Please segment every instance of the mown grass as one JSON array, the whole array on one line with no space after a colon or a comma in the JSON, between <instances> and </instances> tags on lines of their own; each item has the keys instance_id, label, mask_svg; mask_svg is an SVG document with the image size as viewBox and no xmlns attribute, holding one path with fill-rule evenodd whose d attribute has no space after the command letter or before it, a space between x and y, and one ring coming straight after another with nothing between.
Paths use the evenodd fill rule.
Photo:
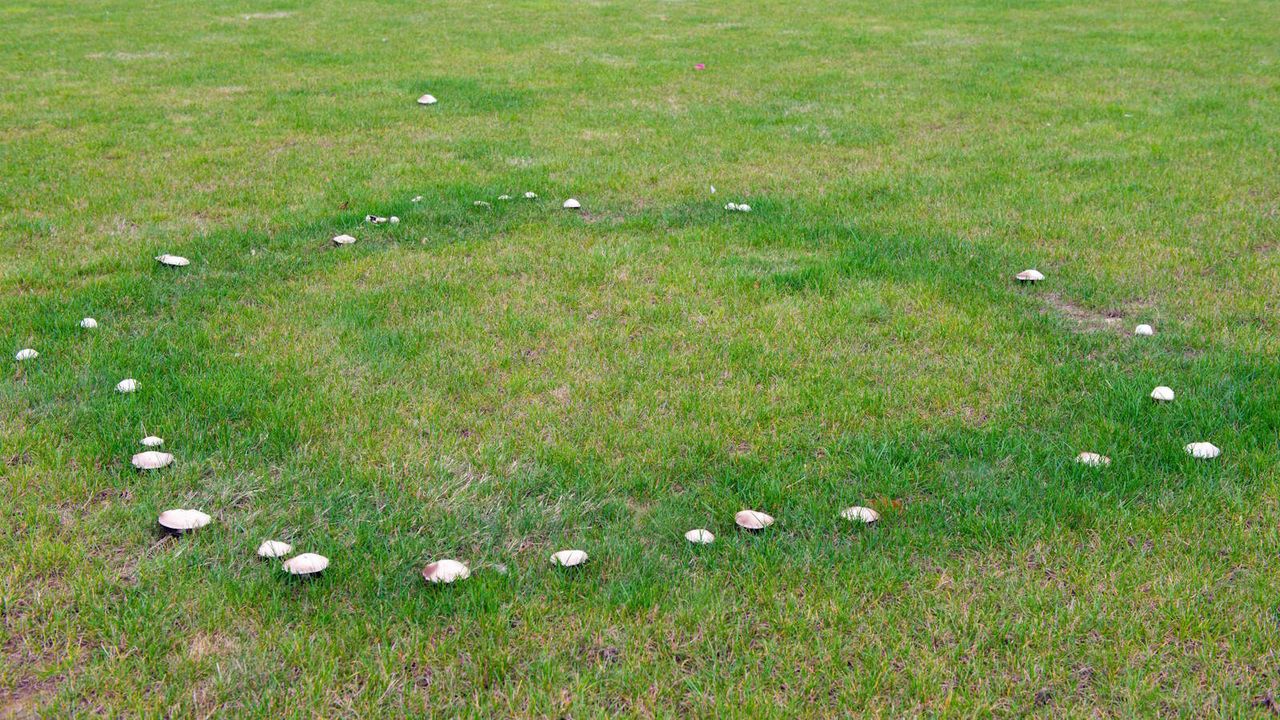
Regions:
<instances>
[{"instance_id":1,"label":"mown grass","mask_svg":"<svg viewBox=\"0 0 1280 720\"><path fill-rule=\"evenodd\" d=\"M9 3L0 40L0 338L42 352L0 381L0 554L5 556L0 704L7 715L234 716L728 716L1251 715L1275 710L1278 382L1276 302L1280 22L1271 3L778 3L742 7L684 3L136 3ZM323 579L295 583L251 553L268 536L333 559ZM179 505L205 508L216 524L180 541L156 535L155 514ZM139 475L127 463L145 433L165 436L176 466ZM476 576L453 588L427 587L417 572L440 556L468 561ZM771 511L779 523L760 537L735 533L730 518L742 506ZM836 514L850 504L873 504L885 517L876 528L851 529ZM592 560L572 573L553 570L546 557L560 547L586 548ZM1195 463L1181 448L1196 439L1225 448L1219 460ZM680 534L701 525L718 533L717 544L694 551ZM1015 287L1010 274L1033 265L1049 275L1041 287ZM1082 449L1113 457L1104 471L1072 463ZM193 258L182 271L155 266L160 251ZM1179 393L1167 407L1146 398L1157 383ZM365 212L402 217L397 226L363 226ZM111 390L126 375L143 383L132 397ZM752 214L724 213L727 200L750 201ZM340 231L361 238L348 249L327 244ZM1154 323L1155 338L1131 338L1136 322ZM569 195L584 201L581 215L558 209ZM442 100L429 110L412 104L425 91ZM495 201L531 189L539 200Z\"/></svg>"}]
</instances>

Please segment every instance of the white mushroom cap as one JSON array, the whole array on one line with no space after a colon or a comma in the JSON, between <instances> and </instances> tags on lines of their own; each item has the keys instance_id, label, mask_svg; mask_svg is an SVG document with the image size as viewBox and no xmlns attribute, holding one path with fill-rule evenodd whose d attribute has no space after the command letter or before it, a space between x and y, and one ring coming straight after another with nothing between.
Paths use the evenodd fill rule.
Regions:
<instances>
[{"instance_id":1,"label":"white mushroom cap","mask_svg":"<svg viewBox=\"0 0 1280 720\"><path fill-rule=\"evenodd\" d=\"M491 207L491 203L483 200L477 200L473 201L473 205L477 207Z\"/></svg>"},{"instance_id":2,"label":"white mushroom cap","mask_svg":"<svg viewBox=\"0 0 1280 720\"><path fill-rule=\"evenodd\" d=\"M415 203L419 203L423 200L423 196L419 195L411 199L411 202Z\"/></svg>"},{"instance_id":3,"label":"white mushroom cap","mask_svg":"<svg viewBox=\"0 0 1280 720\"><path fill-rule=\"evenodd\" d=\"M397 224L400 222L400 218L396 216L391 216L388 221L392 224Z\"/></svg>"},{"instance_id":4,"label":"white mushroom cap","mask_svg":"<svg viewBox=\"0 0 1280 720\"><path fill-rule=\"evenodd\" d=\"M283 562L282 567L291 574L300 576L318 574L329 566L329 559L316 553L304 553Z\"/></svg>"},{"instance_id":5,"label":"white mushroom cap","mask_svg":"<svg viewBox=\"0 0 1280 720\"><path fill-rule=\"evenodd\" d=\"M694 544L709 544L713 543L715 539L715 535L708 530L699 528L687 531L684 535L687 541Z\"/></svg>"},{"instance_id":6,"label":"white mushroom cap","mask_svg":"<svg viewBox=\"0 0 1280 720\"><path fill-rule=\"evenodd\" d=\"M732 202L728 202L724 207L725 210L732 211L737 211L739 208L737 204Z\"/></svg>"},{"instance_id":7,"label":"white mushroom cap","mask_svg":"<svg viewBox=\"0 0 1280 720\"><path fill-rule=\"evenodd\" d=\"M1187 453L1198 459L1212 459L1218 457L1221 453L1221 449L1209 442L1194 442L1184 446Z\"/></svg>"},{"instance_id":8,"label":"white mushroom cap","mask_svg":"<svg viewBox=\"0 0 1280 720\"><path fill-rule=\"evenodd\" d=\"M337 245L349 245L357 242L356 238L348 234L341 234L333 237L332 242Z\"/></svg>"},{"instance_id":9,"label":"white mushroom cap","mask_svg":"<svg viewBox=\"0 0 1280 720\"><path fill-rule=\"evenodd\" d=\"M1154 331L1151 325L1147 324L1140 324L1135 327L1134 334L1136 336L1154 336Z\"/></svg>"},{"instance_id":10,"label":"white mushroom cap","mask_svg":"<svg viewBox=\"0 0 1280 720\"><path fill-rule=\"evenodd\" d=\"M160 263L167 266L182 267L189 265L190 261L185 257L167 254L163 254L155 257L155 259Z\"/></svg>"},{"instance_id":11,"label":"white mushroom cap","mask_svg":"<svg viewBox=\"0 0 1280 720\"><path fill-rule=\"evenodd\" d=\"M34 359L40 354L36 350L29 348L25 348L16 353L15 358L18 361L22 361Z\"/></svg>"},{"instance_id":12,"label":"white mushroom cap","mask_svg":"<svg viewBox=\"0 0 1280 720\"><path fill-rule=\"evenodd\" d=\"M524 192L524 198L529 199L535 199L538 197L535 192L530 191Z\"/></svg>"},{"instance_id":13,"label":"white mushroom cap","mask_svg":"<svg viewBox=\"0 0 1280 720\"><path fill-rule=\"evenodd\" d=\"M775 520L773 516L755 510L745 509L735 513L735 522L738 526L748 530L756 531L765 529L773 524Z\"/></svg>"},{"instance_id":14,"label":"white mushroom cap","mask_svg":"<svg viewBox=\"0 0 1280 720\"><path fill-rule=\"evenodd\" d=\"M871 508L859 506L855 506L844 509L840 514L841 518L849 521L870 524L877 522L880 518L879 514Z\"/></svg>"},{"instance_id":15,"label":"white mushroom cap","mask_svg":"<svg viewBox=\"0 0 1280 720\"><path fill-rule=\"evenodd\" d=\"M1108 457L1095 452L1083 451L1077 457L1075 462L1092 467L1100 467L1109 465L1112 460Z\"/></svg>"},{"instance_id":16,"label":"white mushroom cap","mask_svg":"<svg viewBox=\"0 0 1280 720\"><path fill-rule=\"evenodd\" d=\"M157 521L162 527L175 532L185 532L201 528L211 523L211 517L203 512L192 509L171 509L161 513Z\"/></svg>"},{"instance_id":17,"label":"white mushroom cap","mask_svg":"<svg viewBox=\"0 0 1280 720\"><path fill-rule=\"evenodd\" d=\"M558 551L551 555L550 559L552 563L563 567L572 567L584 563L588 558L586 551L576 550L564 550Z\"/></svg>"},{"instance_id":18,"label":"white mushroom cap","mask_svg":"<svg viewBox=\"0 0 1280 720\"><path fill-rule=\"evenodd\" d=\"M438 103L437 99L433 96L429 94L425 94L418 98L417 103L421 105L432 105Z\"/></svg>"},{"instance_id":19,"label":"white mushroom cap","mask_svg":"<svg viewBox=\"0 0 1280 720\"><path fill-rule=\"evenodd\" d=\"M1044 274L1034 269L1028 269L1018 273L1015 277L1018 281L1025 282L1036 282L1044 280L1045 278Z\"/></svg>"},{"instance_id":20,"label":"white mushroom cap","mask_svg":"<svg viewBox=\"0 0 1280 720\"><path fill-rule=\"evenodd\" d=\"M1151 393L1151 398L1156 401L1161 402L1170 402L1174 400L1174 392L1171 388L1164 386L1157 386Z\"/></svg>"},{"instance_id":21,"label":"white mushroom cap","mask_svg":"<svg viewBox=\"0 0 1280 720\"><path fill-rule=\"evenodd\" d=\"M751 212L752 208L749 204L742 203L737 206L737 210L741 212L747 213Z\"/></svg>"},{"instance_id":22,"label":"white mushroom cap","mask_svg":"<svg viewBox=\"0 0 1280 720\"><path fill-rule=\"evenodd\" d=\"M293 546L285 542L273 540L266 540L260 544L257 550L257 556L264 558L273 558L282 557L292 552Z\"/></svg>"},{"instance_id":23,"label":"white mushroom cap","mask_svg":"<svg viewBox=\"0 0 1280 720\"><path fill-rule=\"evenodd\" d=\"M139 382L132 378L126 378L118 383L115 387L116 390L121 393L131 393L136 391L139 387Z\"/></svg>"},{"instance_id":24,"label":"white mushroom cap","mask_svg":"<svg viewBox=\"0 0 1280 720\"><path fill-rule=\"evenodd\" d=\"M503 201L507 201L512 199L511 195L504 194L497 197L499 198L496 199Z\"/></svg>"},{"instance_id":25,"label":"white mushroom cap","mask_svg":"<svg viewBox=\"0 0 1280 720\"><path fill-rule=\"evenodd\" d=\"M163 468L173 463L175 457L171 454L152 450L136 454L131 458L131 462L134 467L140 470L153 470Z\"/></svg>"},{"instance_id":26,"label":"white mushroom cap","mask_svg":"<svg viewBox=\"0 0 1280 720\"><path fill-rule=\"evenodd\" d=\"M426 566L422 572L424 578L429 582L438 584L442 583L447 584L459 580L470 578L470 569L464 564L454 559L441 559Z\"/></svg>"},{"instance_id":27,"label":"white mushroom cap","mask_svg":"<svg viewBox=\"0 0 1280 720\"><path fill-rule=\"evenodd\" d=\"M140 442L143 446L150 447L158 447L164 444L163 438L152 435L143 438Z\"/></svg>"},{"instance_id":28,"label":"white mushroom cap","mask_svg":"<svg viewBox=\"0 0 1280 720\"><path fill-rule=\"evenodd\" d=\"M79 326L85 329L93 329L98 327L98 323L94 318L90 317L85 317L80 321Z\"/></svg>"},{"instance_id":29,"label":"white mushroom cap","mask_svg":"<svg viewBox=\"0 0 1280 720\"><path fill-rule=\"evenodd\" d=\"M563 203L563 208L568 209L579 209L581 206L579 201L573 198L570 198Z\"/></svg>"}]
</instances>

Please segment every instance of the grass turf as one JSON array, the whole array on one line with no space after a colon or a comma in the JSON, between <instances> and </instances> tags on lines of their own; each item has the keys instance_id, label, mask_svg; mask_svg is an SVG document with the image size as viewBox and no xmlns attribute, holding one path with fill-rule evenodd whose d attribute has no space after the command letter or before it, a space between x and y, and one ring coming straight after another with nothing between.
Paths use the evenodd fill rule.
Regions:
<instances>
[{"instance_id":1,"label":"grass turf","mask_svg":"<svg viewBox=\"0 0 1280 720\"><path fill-rule=\"evenodd\" d=\"M754 3L616 2L117 2L7 2L0 42L0 334L11 354L28 345L42 352L0 380L2 635L0 706L6 714L281 717L432 714L526 716L1250 715L1275 709L1278 491L1277 231L1280 25L1273 2ZM269 536L333 558L323 579L298 584L252 553ZM154 516L165 507L202 507L216 524L179 541L156 536ZM145 433L164 436L176 466L141 476L127 462ZM468 561L476 576L455 588L427 587L417 572L440 556ZM735 533L730 518L742 506L771 511L779 523L759 537ZM589 550L590 563L570 573L551 568L546 556L564 546ZM851 528L837 513L856 503L882 511L878 528ZM1215 462L1191 461L1181 447L1201 439L1225 448ZM704 525L720 535L716 545L692 550L680 533ZM1106 470L1071 463L1081 449L1113 457ZM1048 281L1018 288L1011 273L1034 265ZM193 258L185 270L156 266L161 251ZM1168 407L1146 399L1157 383L1179 393ZM367 212L402 217L397 226L363 226ZM131 397L111 389L127 375L143 383ZM1155 338L1128 336L1139 321L1156 325ZM352 248L327 244L340 231L360 238ZM724 213L729 200L751 202L752 214ZM558 209L569 195L583 200L582 214Z\"/></svg>"}]
</instances>

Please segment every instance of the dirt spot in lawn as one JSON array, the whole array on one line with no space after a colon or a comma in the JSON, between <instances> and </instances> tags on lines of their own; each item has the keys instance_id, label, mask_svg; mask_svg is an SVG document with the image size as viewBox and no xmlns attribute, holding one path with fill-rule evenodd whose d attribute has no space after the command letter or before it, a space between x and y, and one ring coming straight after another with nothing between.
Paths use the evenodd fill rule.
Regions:
<instances>
[{"instance_id":1,"label":"dirt spot in lawn","mask_svg":"<svg viewBox=\"0 0 1280 720\"><path fill-rule=\"evenodd\" d=\"M1089 333L1107 330L1118 331L1124 327L1124 311L1110 309L1102 311L1095 311L1076 304L1056 293L1048 293L1043 296L1043 301L1051 308L1053 312L1071 321L1079 332Z\"/></svg>"}]
</instances>

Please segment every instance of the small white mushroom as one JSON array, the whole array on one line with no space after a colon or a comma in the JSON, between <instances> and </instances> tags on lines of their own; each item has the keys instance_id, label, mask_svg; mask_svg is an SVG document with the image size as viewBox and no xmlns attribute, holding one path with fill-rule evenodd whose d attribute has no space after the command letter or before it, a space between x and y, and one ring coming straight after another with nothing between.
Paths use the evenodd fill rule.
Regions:
<instances>
[{"instance_id":1,"label":"small white mushroom","mask_svg":"<svg viewBox=\"0 0 1280 720\"><path fill-rule=\"evenodd\" d=\"M1028 269L1016 274L1015 278L1020 282L1030 282L1032 283L1041 281L1045 279L1044 274L1034 269Z\"/></svg>"},{"instance_id":2,"label":"small white mushroom","mask_svg":"<svg viewBox=\"0 0 1280 720\"><path fill-rule=\"evenodd\" d=\"M422 572L424 578L429 582L436 584L448 584L458 580L470 578L470 569L464 564L454 559L441 559L426 566Z\"/></svg>"},{"instance_id":3,"label":"small white mushroom","mask_svg":"<svg viewBox=\"0 0 1280 720\"><path fill-rule=\"evenodd\" d=\"M174 462L174 455L167 453L153 450L139 453L132 456L131 461L134 467L140 470L154 470L166 467Z\"/></svg>"},{"instance_id":4,"label":"small white mushroom","mask_svg":"<svg viewBox=\"0 0 1280 720\"><path fill-rule=\"evenodd\" d=\"M355 237L347 234L340 234L332 238L333 243L340 246L353 244L357 241Z\"/></svg>"},{"instance_id":5,"label":"small white mushroom","mask_svg":"<svg viewBox=\"0 0 1280 720\"><path fill-rule=\"evenodd\" d=\"M266 540L259 545L257 549L257 556L264 558L273 558L282 557L292 552L293 546L285 542L273 540Z\"/></svg>"},{"instance_id":6,"label":"small white mushroom","mask_svg":"<svg viewBox=\"0 0 1280 720\"><path fill-rule=\"evenodd\" d=\"M755 510L746 509L740 511L735 514L735 523L741 528L752 531L760 531L772 525L775 520L772 516Z\"/></svg>"},{"instance_id":7,"label":"small white mushroom","mask_svg":"<svg viewBox=\"0 0 1280 720\"><path fill-rule=\"evenodd\" d=\"M1077 457L1075 462L1091 467L1100 467L1109 465L1112 460L1108 457L1095 452L1083 451Z\"/></svg>"},{"instance_id":8,"label":"small white mushroom","mask_svg":"<svg viewBox=\"0 0 1280 720\"><path fill-rule=\"evenodd\" d=\"M730 211L738 211L738 205L732 202L728 202L724 207L725 210Z\"/></svg>"},{"instance_id":9,"label":"small white mushroom","mask_svg":"<svg viewBox=\"0 0 1280 720\"><path fill-rule=\"evenodd\" d=\"M524 198L529 199L535 199L538 197L535 192L529 191L524 192Z\"/></svg>"},{"instance_id":10,"label":"small white mushroom","mask_svg":"<svg viewBox=\"0 0 1280 720\"><path fill-rule=\"evenodd\" d=\"M708 530L699 528L688 531L684 535L687 541L693 544L697 544L704 545L713 543L715 539L715 535Z\"/></svg>"},{"instance_id":11,"label":"small white mushroom","mask_svg":"<svg viewBox=\"0 0 1280 720\"><path fill-rule=\"evenodd\" d=\"M143 446L150 447L157 447L162 446L164 442L163 438L152 435L143 438L140 442Z\"/></svg>"},{"instance_id":12,"label":"small white mushroom","mask_svg":"<svg viewBox=\"0 0 1280 720\"><path fill-rule=\"evenodd\" d=\"M1135 327L1134 332L1134 336L1152 336L1155 334L1152 326L1148 324L1140 324Z\"/></svg>"},{"instance_id":13,"label":"small white mushroom","mask_svg":"<svg viewBox=\"0 0 1280 720\"><path fill-rule=\"evenodd\" d=\"M717 191L714 185L710 185L710 193L715 195Z\"/></svg>"},{"instance_id":14,"label":"small white mushroom","mask_svg":"<svg viewBox=\"0 0 1280 720\"><path fill-rule=\"evenodd\" d=\"M1171 388L1164 386L1157 386L1151 393L1151 398L1158 402L1172 402L1175 396L1174 392Z\"/></svg>"},{"instance_id":15,"label":"small white mushroom","mask_svg":"<svg viewBox=\"0 0 1280 720\"><path fill-rule=\"evenodd\" d=\"M134 378L126 378L118 383L115 387L116 390L121 393L133 393L141 386Z\"/></svg>"},{"instance_id":16,"label":"small white mushroom","mask_svg":"<svg viewBox=\"0 0 1280 720\"><path fill-rule=\"evenodd\" d=\"M161 513L158 518L158 523L165 529L175 533L183 533L201 528L211 523L211 518L208 514L192 509L171 509Z\"/></svg>"},{"instance_id":17,"label":"small white mushroom","mask_svg":"<svg viewBox=\"0 0 1280 720\"><path fill-rule=\"evenodd\" d=\"M423 200L423 196L419 195L411 199L411 202L415 203L419 203Z\"/></svg>"},{"instance_id":18,"label":"small white mushroom","mask_svg":"<svg viewBox=\"0 0 1280 720\"><path fill-rule=\"evenodd\" d=\"M508 201L512 199L511 195L504 194L497 197L498 200L503 201Z\"/></svg>"},{"instance_id":19,"label":"small white mushroom","mask_svg":"<svg viewBox=\"0 0 1280 720\"><path fill-rule=\"evenodd\" d=\"M370 214L365 216L365 222L372 224L382 224L387 222L387 218L385 217Z\"/></svg>"},{"instance_id":20,"label":"small white mushroom","mask_svg":"<svg viewBox=\"0 0 1280 720\"><path fill-rule=\"evenodd\" d=\"M314 553L304 553L283 562L282 567L289 573L296 576L309 576L318 574L327 568L329 564L328 558Z\"/></svg>"},{"instance_id":21,"label":"small white mushroom","mask_svg":"<svg viewBox=\"0 0 1280 720\"><path fill-rule=\"evenodd\" d=\"M79 326L85 329L93 329L98 327L98 323L94 318L90 317L85 317L80 321Z\"/></svg>"},{"instance_id":22,"label":"small white mushroom","mask_svg":"<svg viewBox=\"0 0 1280 720\"><path fill-rule=\"evenodd\" d=\"M190 264L189 259L181 256L167 254L163 254L155 257L155 259L161 264L174 267L184 267Z\"/></svg>"},{"instance_id":23,"label":"small white mushroom","mask_svg":"<svg viewBox=\"0 0 1280 720\"><path fill-rule=\"evenodd\" d=\"M563 203L563 209L580 209L581 205L579 201L573 198L570 198Z\"/></svg>"},{"instance_id":24,"label":"small white mushroom","mask_svg":"<svg viewBox=\"0 0 1280 720\"><path fill-rule=\"evenodd\" d=\"M473 206L480 207L491 207L491 203L483 200L477 200L473 202Z\"/></svg>"},{"instance_id":25,"label":"small white mushroom","mask_svg":"<svg viewBox=\"0 0 1280 720\"><path fill-rule=\"evenodd\" d=\"M40 354L36 350L29 348L20 350L15 356L16 361L24 361L34 359Z\"/></svg>"},{"instance_id":26,"label":"small white mushroom","mask_svg":"<svg viewBox=\"0 0 1280 720\"><path fill-rule=\"evenodd\" d=\"M396 216L391 216L389 219L390 224L397 224L400 222L400 218Z\"/></svg>"},{"instance_id":27,"label":"small white mushroom","mask_svg":"<svg viewBox=\"0 0 1280 720\"><path fill-rule=\"evenodd\" d=\"M561 550L552 554L550 559L552 563L564 567L571 567L579 565L585 562L588 558L587 552L580 550Z\"/></svg>"},{"instance_id":28,"label":"small white mushroom","mask_svg":"<svg viewBox=\"0 0 1280 720\"><path fill-rule=\"evenodd\" d=\"M879 514L871 508L859 506L855 506L844 509L840 514L841 518L853 522L861 522L867 524L872 524L878 521L880 518Z\"/></svg>"},{"instance_id":29,"label":"small white mushroom","mask_svg":"<svg viewBox=\"0 0 1280 720\"><path fill-rule=\"evenodd\" d=\"M420 105L432 105L438 102L436 98L432 95L428 94L425 94L418 98L417 103Z\"/></svg>"},{"instance_id":30,"label":"small white mushroom","mask_svg":"<svg viewBox=\"0 0 1280 720\"><path fill-rule=\"evenodd\" d=\"M750 205L744 203L737 206L737 210L740 212L749 213L752 209Z\"/></svg>"},{"instance_id":31,"label":"small white mushroom","mask_svg":"<svg viewBox=\"0 0 1280 720\"><path fill-rule=\"evenodd\" d=\"M1218 457L1221 453L1221 449L1209 442L1194 442L1185 446L1185 451L1189 454L1198 459L1212 459Z\"/></svg>"}]
</instances>

